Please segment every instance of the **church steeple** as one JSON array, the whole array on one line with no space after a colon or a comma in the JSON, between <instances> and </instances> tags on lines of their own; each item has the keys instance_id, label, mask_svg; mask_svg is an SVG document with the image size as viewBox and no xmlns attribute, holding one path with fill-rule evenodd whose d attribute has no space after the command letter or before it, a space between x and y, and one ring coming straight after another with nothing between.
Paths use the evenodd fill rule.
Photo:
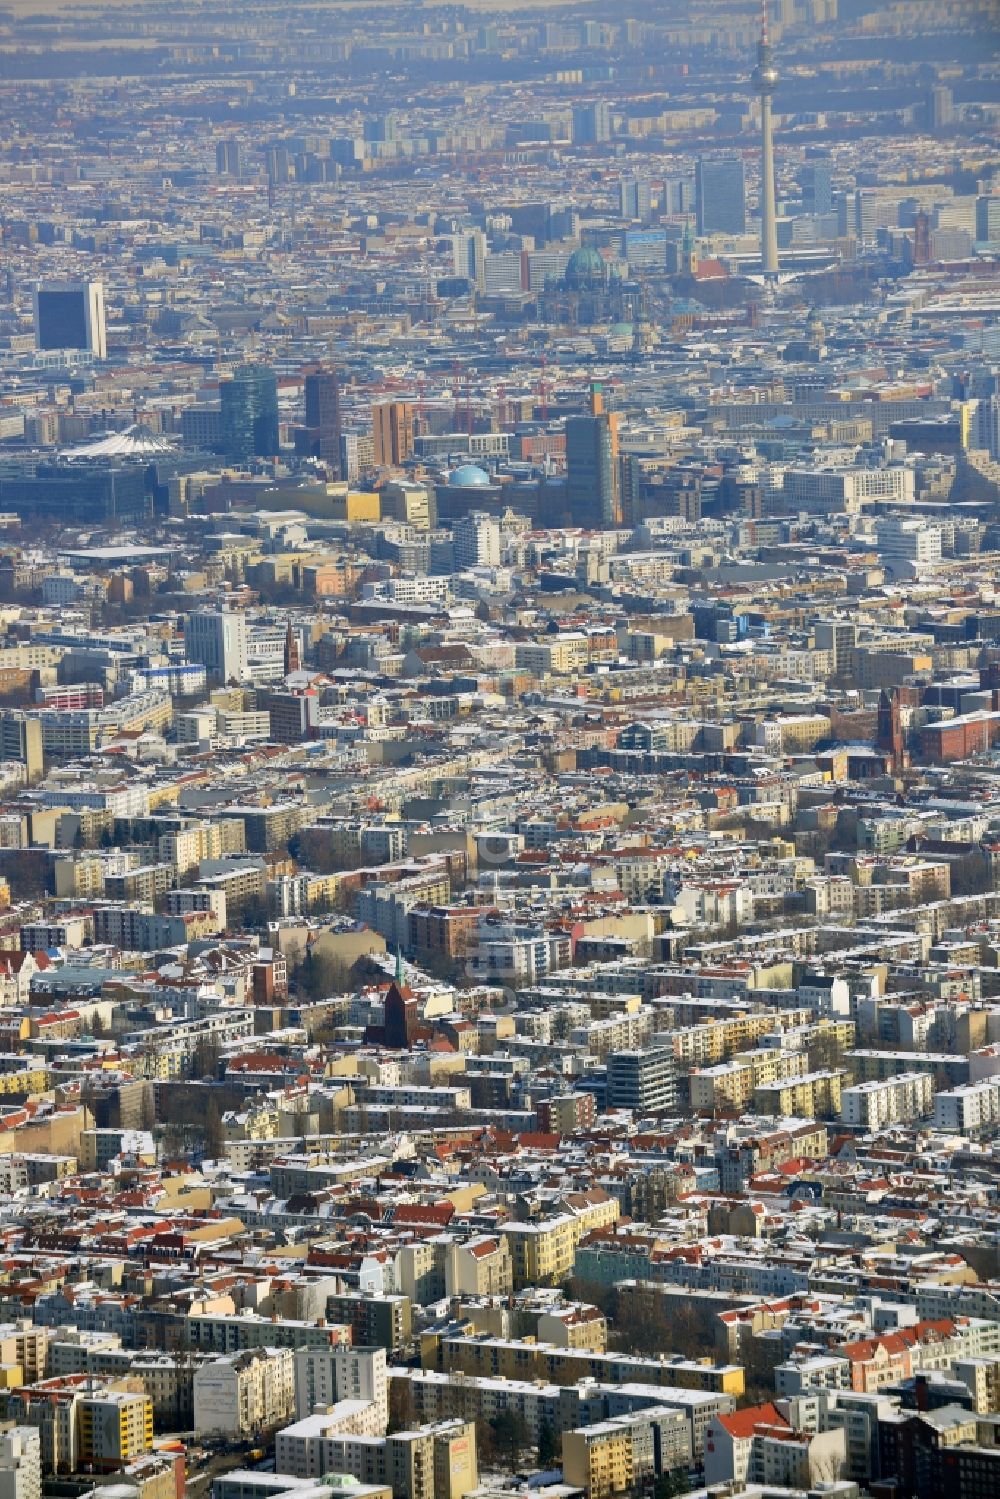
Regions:
<instances>
[{"instance_id":1,"label":"church steeple","mask_svg":"<svg viewBox=\"0 0 1000 1499\"><path fill-rule=\"evenodd\" d=\"M300 669L301 665L301 659L298 641L293 631L291 621L287 625L284 649L284 672L285 676Z\"/></svg>"},{"instance_id":2,"label":"church steeple","mask_svg":"<svg viewBox=\"0 0 1000 1499\"><path fill-rule=\"evenodd\" d=\"M898 771L902 767L904 758L904 747L899 697L894 689L891 694L883 688L880 694L878 710L876 747L891 758L893 772Z\"/></svg>"}]
</instances>

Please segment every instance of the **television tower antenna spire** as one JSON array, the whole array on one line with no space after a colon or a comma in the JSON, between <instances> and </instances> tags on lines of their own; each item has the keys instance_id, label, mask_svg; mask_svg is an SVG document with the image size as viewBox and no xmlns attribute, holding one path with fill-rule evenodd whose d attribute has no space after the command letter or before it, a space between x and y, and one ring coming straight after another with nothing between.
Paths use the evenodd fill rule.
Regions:
<instances>
[{"instance_id":1,"label":"television tower antenna spire","mask_svg":"<svg viewBox=\"0 0 1000 1499\"><path fill-rule=\"evenodd\" d=\"M764 275L773 278L778 274L778 258L772 108L772 97L778 82L778 76L772 60L768 31L767 0L762 0L760 40L758 46L757 66L753 76L753 85L760 98L761 112L761 177L760 200L761 234L761 262Z\"/></svg>"}]
</instances>

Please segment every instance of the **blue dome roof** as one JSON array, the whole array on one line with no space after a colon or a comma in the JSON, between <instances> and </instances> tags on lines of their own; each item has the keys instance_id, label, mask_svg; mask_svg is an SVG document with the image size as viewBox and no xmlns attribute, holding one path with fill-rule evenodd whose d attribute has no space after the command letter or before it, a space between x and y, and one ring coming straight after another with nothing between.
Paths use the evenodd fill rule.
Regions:
<instances>
[{"instance_id":1,"label":"blue dome roof","mask_svg":"<svg viewBox=\"0 0 1000 1499\"><path fill-rule=\"evenodd\" d=\"M477 465L467 464L460 467L451 474L449 481L449 486L461 488L489 486L491 481L487 473Z\"/></svg>"}]
</instances>

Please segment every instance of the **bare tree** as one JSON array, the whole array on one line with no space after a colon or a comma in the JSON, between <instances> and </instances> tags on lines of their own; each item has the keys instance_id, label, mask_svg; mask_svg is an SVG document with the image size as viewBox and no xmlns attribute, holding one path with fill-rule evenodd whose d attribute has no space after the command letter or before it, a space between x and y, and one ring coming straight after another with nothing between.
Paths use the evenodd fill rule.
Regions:
<instances>
[{"instance_id":1,"label":"bare tree","mask_svg":"<svg viewBox=\"0 0 1000 1499\"><path fill-rule=\"evenodd\" d=\"M508 1409L493 1419L489 1424L492 1428L499 1455L508 1469L513 1472L519 1467L522 1455L529 1442L529 1433L523 1417L516 1411Z\"/></svg>"},{"instance_id":2,"label":"bare tree","mask_svg":"<svg viewBox=\"0 0 1000 1499\"><path fill-rule=\"evenodd\" d=\"M210 1096L205 1113L205 1155L212 1160L219 1160L225 1155L225 1132L222 1119L222 1111L216 1098Z\"/></svg>"},{"instance_id":3,"label":"bare tree","mask_svg":"<svg viewBox=\"0 0 1000 1499\"><path fill-rule=\"evenodd\" d=\"M217 1078L221 1053L218 1037L212 1033L205 1033L198 1037L192 1058L191 1075L196 1078Z\"/></svg>"},{"instance_id":4,"label":"bare tree","mask_svg":"<svg viewBox=\"0 0 1000 1499\"><path fill-rule=\"evenodd\" d=\"M415 1424L416 1418L412 1387L408 1378L391 1378L389 1385L389 1434L410 1429Z\"/></svg>"}]
</instances>

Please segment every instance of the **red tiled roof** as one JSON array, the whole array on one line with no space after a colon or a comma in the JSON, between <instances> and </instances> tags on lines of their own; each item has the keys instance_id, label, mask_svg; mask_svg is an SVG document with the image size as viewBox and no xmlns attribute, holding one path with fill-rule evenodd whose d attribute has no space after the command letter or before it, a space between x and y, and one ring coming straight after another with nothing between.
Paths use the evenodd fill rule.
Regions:
<instances>
[{"instance_id":1,"label":"red tiled roof","mask_svg":"<svg viewBox=\"0 0 1000 1499\"><path fill-rule=\"evenodd\" d=\"M552 1151L560 1149L562 1141L560 1136L556 1134L538 1132L522 1132L517 1138L520 1145L525 1148Z\"/></svg>"},{"instance_id":2,"label":"red tiled roof","mask_svg":"<svg viewBox=\"0 0 1000 1499\"><path fill-rule=\"evenodd\" d=\"M790 1425L771 1402L758 1406L745 1408L728 1415L720 1415L715 1418L731 1436L737 1439L748 1440L753 1436L756 1427L762 1424L779 1428L790 1429Z\"/></svg>"},{"instance_id":3,"label":"red tiled roof","mask_svg":"<svg viewBox=\"0 0 1000 1499\"><path fill-rule=\"evenodd\" d=\"M394 1209L392 1221L394 1225L409 1223L416 1224L425 1223L438 1224L445 1226L450 1222L456 1211L452 1203L414 1203L412 1204L401 1204Z\"/></svg>"}]
</instances>

